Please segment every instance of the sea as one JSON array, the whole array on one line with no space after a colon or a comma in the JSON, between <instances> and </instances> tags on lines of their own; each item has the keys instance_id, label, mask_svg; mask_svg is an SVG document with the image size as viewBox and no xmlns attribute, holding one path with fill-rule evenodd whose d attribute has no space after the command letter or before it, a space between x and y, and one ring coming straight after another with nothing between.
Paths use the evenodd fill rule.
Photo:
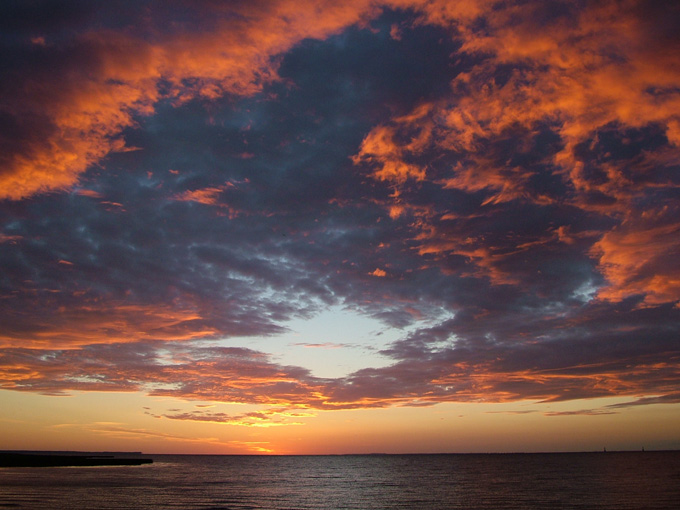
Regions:
<instances>
[{"instance_id":1,"label":"sea","mask_svg":"<svg viewBox=\"0 0 680 510\"><path fill-rule=\"evenodd\" d=\"M676 451L628 452L489 454L281 456L235 456L143 455L154 463L140 466L10 468L0 468L0 508L52 510L71 509L275 509L279 510L456 509L482 510L515 509L617 509L679 509L680 505L680 452Z\"/></svg>"}]
</instances>

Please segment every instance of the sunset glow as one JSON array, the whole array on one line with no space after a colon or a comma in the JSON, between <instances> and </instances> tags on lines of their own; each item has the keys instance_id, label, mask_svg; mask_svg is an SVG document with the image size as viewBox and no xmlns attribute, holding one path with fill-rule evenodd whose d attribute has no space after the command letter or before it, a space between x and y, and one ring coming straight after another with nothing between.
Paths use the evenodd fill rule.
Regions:
<instances>
[{"instance_id":1,"label":"sunset glow","mask_svg":"<svg viewBox=\"0 0 680 510\"><path fill-rule=\"evenodd\" d=\"M412 0L168 2L81 2L45 1L1 5L0 168L0 449L145 451L159 453L306 453L553 451L680 448L680 3L653 0L519 1Z\"/></svg>"}]
</instances>

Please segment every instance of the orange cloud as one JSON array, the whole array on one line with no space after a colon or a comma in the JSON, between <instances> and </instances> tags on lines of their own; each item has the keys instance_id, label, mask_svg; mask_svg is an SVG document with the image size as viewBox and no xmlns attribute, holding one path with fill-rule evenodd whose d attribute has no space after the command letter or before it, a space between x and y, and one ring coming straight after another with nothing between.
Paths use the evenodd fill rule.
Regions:
<instances>
[{"instance_id":1,"label":"orange cloud","mask_svg":"<svg viewBox=\"0 0 680 510\"><path fill-rule=\"evenodd\" d=\"M19 235L7 235L0 233L0 244L5 243L15 243L23 239L23 237Z\"/></svg>"},{"instance_id":2,"label":"orange cloud","mask_svg":"<svg viewBox=\"0 0 680 510\"><path fill-rule=\"evenodd\" d=\"M391 3L397 7L415 7L422 12L421 22L443 25L461 39L462 50L478 57L476 63L453 79L449 96L428 102L369 131L352 161L367 168L375 181L390 187L392 201L384 204L394 221L412 212L413 250L461 276L483 276L495 284L518 285L523 275L506 268L506 262L520 253L551 243L574 246L585 237L600 237L590 250L608 284L597 291L599 299L616 302L640 294L649 306L680 300L678 211L659 204L640 206L648 191L672 185L667 178L656 178L656 171L677 165L680 136L680 73L671 35L655 33L639 1L589 2L584 9L539 25L535 19L548 14L547 2L437 1ZM497 367L490 363L427 362L364 371L338 381L315 379L303 370L275 365L261 356L203 355L176 349L161 363L128 360L117 367L109 362L110 351L94 362L93 350L103 344L147 341L201 339L229 331L209 325L200 306L183 305L163 306L100 302L52 309L53 315L29 328L0 333L0 346L25 351L4 354L3 388L55 392L65 389L134 391L149 386L151 394L184 398L335 409L449 401L577 398L588 395L641 394L648 388L676 387L677 380L657 372L678 374L676 361L664 367L567 367L560 372ZM112 32L81 34L73 45L90 51L97 65L77 65L49 85L31 82L10 113L18 117L40 111L46 129L8 157L0 177L0 198L21 199L40 192L71 187L85 170L112 151L126 150L119 134L140 116L152 114L159 99L181 104L196 98L211 100L226 94L249 95L276 78L276 57L307 37L324 38L376 13L371 1L311 2L304 7L284 0L252 4L213 3L215 24L196 34L188 30L149 40ZM522 154L532 135L547 127L559 138L560 148L541 162L569 191L558 200L582 214L603 214L619 225L605 232L572 232L561 224L530 239L497 232L485 239L483 218L505 213L498 206L517 200L542 205L558 202L557 197L530 189L533 170L487 153L490 141L512 141ZM656 127L666 134L666 147L624 164L611 160L590 161L597 173L588 168L578 148L595 147L603 130L620 131ZM428 184L483 197L477 215L434 210L409 200L408 187L429 180ZM211 187L184 192L174 198L217 206L225 187ZM429 160L443 154L451 157L451 169L435 175ZM592 205L590 194L603 195L612 205ZM196 416L217 422L226 416L205 413ZM20 241L21 237L0 234L0 243ZM28 348L56 347L62 351L28 352ZM241 422L258 423L263 416L253 414ZM387 272L378 268L369 274L383 278ZM78 193L97 199L96 192L83 190ZM60 258L65 271L70 263Z\"/></svg>"},{"instance_id":3,"label":"orange cloud","mask_svg":"<svg viewBox=\"0 0 680 510\"><path fill-rule=\"evenodd\" d=\"M494 56L455 78L452 84L455 93L461 96L450 105L441 105L440 116L446 120L446 132L441 135L441 144L449 149L475 151L477 139L498 136L515 124L531 128L541 121L557 125L565 148L555 156L555 161L576 190L584 190L584 184L579 175L582 163L574 152L576 145L595 136L600 128L617 123L622 128L637 128L657 124L665 127L670 142L675 143L675 132L680 114L680 96L676 87L680 79L680 68L669 46L664 47L655 40L654 31L640 11L644 3L634 0L621 2L596 2L573 14L573 20L557 18L553 23L536 24L537 17L546 15L550 7L539 1L486 13L485 18L490 26L483 32L466 30L462 50L489 53ZM495 76L497 65L516 65L505 83L499 83ZM610 192L615 195L623 183L613 183Z\"/></svg>"},{"instance_id":4,"label":"orange cloud","mask_svg":"<svg viewBox=\"0 0 680 510\"><path fill-rule=\"evenodd\" d=\"M353 163L358 164L363 162L370 163L377 163L379 167L372 175L379 180L404 184L409 178L421 182L425 177L426 173L425 169L416 164L404 162L404 155L410 152L418 151L422 146L427 136L425 132L417 139L413 140L405 147L395 142L396 129L388 126L378 126L371 131L362 142L359 153L353 157Z\"/></svg>"},{"instance_id":5,"label":"orange cloud","mask_svg":"<svg viewBox=\"0 0 680 510\"><path fill-rule=\"evenodd\" d=\"M481 239L473 238L466 236L459 238L453 237L450 232L443 232L436 229L430 229L426 235L421 234L418 238L421 242L417 252L421 255L433 255L449 257L453 255L462 257L475 268L470 271L466 269L460 271L461 276L469 276L486 277L494 284L516 284L520 282L509 273L500 269L499 265L510 253L500 247L484 246ZM444 269L444 274L452 271Z\"/></svg>"},{"instance_id":6,"label":"orange cloud","mask_svg":"<svg viewBox=\"0 0 680 510\"><path fill-rule=\"evenodd\" d=\"M435 137L438 145L450 149L475 149L475 139L499 134L510 126L558 121L566 147L556 158L568 179L578 162L573 152L575 145L600 127L616 122L624 126L640 127L655 123L665 126L669 141L676 144L680 138L680 95L675 88L680 76L672 34L657 34L645 3L635 0L590 3L571 17L535 23L551 9L543 2L529 2L516 6L503 6L494 1L429 2L396 0L382 3L393 8L413 8L422 13L421 22L455 28L462 40L462 51L490 56L452 82L454 96L442 103L421 106L410 115L395 120L395 124L420 128L407 144L394 142L395 127L380 125L367 136L354 160L377 164L374 176L381 180L400 182L425 179L426 167L408 160ZM9 114L24 119L39 111L45 125L42 137L27 141L28 146L8 156L0 181L0 198L18 200L40 192L73 186L82 172L109 153L126 149L120 131L135 124L136 117L153 113L155 104L161 97L180 103L196 98L214 99L226 94L251 95L276 78L276 57L305 38L323 38L377 15L380 3L363 0L345 2L313 1L303 8L289 0L275 0L252 6L245 3L211 4L206 15L211 17L211 29L161 34L153 41L114 31L83 33L73 39L76 49L94 55L94 63L74 60L71 71L46 81L35 78L23 88ZM497 65L516 65L507 82L498 84L493 75ZM480 18L485 20L483 32L475 27Z\"/></svg>"},{"instance_id":7,"label":"orange cloud","mask_svg":"<svg viewBox=\"0 0 680 510\"><path fill-rule=\"evenodd\" d=\"M204 204L205 205L217 205L219 195L223 192L223 188L210 187L206 188L191 191L187 191L177 196L176 199L182 201L191 201Z\"/></svg>"},{"instance_id":8,"label":"orange cloud","mask_svg":"<svg viewBox=\"0 0 680 510\"><path fill-rule=\"evenodd\" d=\"M202 316L194 309L188 308L184 309L165 305L148 305L114 304L110 303L63 307L58 307L54 314L44 317L44 325L37 318L30 331L24 330L20 334L10 330L0 333L0 348L23 347L48 348L58 346L62 348L74 348L85 345L105 343L125 343L156 339L171 340L186 340L211 337L218 331L202 323Z\"/></svg>"},{"instance_id":9,"label":"orange cloud","mask_svg":"<svg viewBox=\"0 0 680 510\"><path fill-rule=\"evenodd\" d=\"M4 389L39 392L56 395L72 391L147 391L149 395L211 402L257 404L269 406L263 410L237 415L202 409L189 412L172 409L164 413L146 413L154 416L179 420L200 421L255 427L301 423L301 419L313 417L316 410L376 408L404 405L418 406L443 402L506 402L530 399L534 400L557 401L606 396L670 395L677 392L678 359L659 362L653 358L616 356L589 363L555 364L554 349L568 357L564 349L574 350L573 345L539 346L535 351L529 344L510 349L500 347L490 351L494 359L454 360L469 355L466 349L441 353L437 356L408 359L386 367L360 370L344 378L332 380L312 377L306 369L274 364L266 354L241 348L223 348L197 344L148 342L134 346L119 344L115 346L92 345L70 350L4 349L0 354L0 383Z\"/></svg>"},{"instance_id":10,"label":"orange cloud","mask_svg":"<svg viewBox=\"0 0 680 510\"><path fill-rule=\"evenodd\" d=\"M667 175L678 163L678 142L680 130L680 66L676 57L680 41L665 19L677 19L678 9L666 13L666 8L646 1L590 2L573 6L565 3L563 12L544 2L503 3L490 0L479 2L430 2L413 6L422 14L420 22L448 27L461 41L461 51L478 57L478 61L451 81L451 95L417 107L411 112L375 128L366 136L353 162L370 167L373 178L404 190L409 180L423 181L428 178L445 189L486 194L481 206L491 206L517 200L542 205L567 203L582 210L606 215L623 221L644 195L660 188L677 186ZM677 250L672 238L673 225L634 233L625 224L603 237L591 252L600 258L600 269L611 285L599 293L600 298L617 300L634 293L645 293L648 304L677 299L677 272L664 262L651 271L651 267L665 257L663 250ZM435 225L437 218L426 214L412 225L422 245L418 249L421 254L449 253L467 257L495 282L516 283L498 268L506 254L488 246L475 246ZM489 153L490 144L512 139L515 155L531 152L532 137L542 129L549 129L559 137L561 146L540 163L566 186L567 194L553 195L530 187L536 171ZM598 151L599 135L610 130L624 137L627 130L639 130L653 127L665 133L667 145L618 162L607 153L600 159L581 155L584 145ZM420 157L427 147L430 161L446 155L452 162L448 177L431 177ZM410 208L407 193L396 192L387 207L394 220ZM643 238L650 248L631 248L642 245Z\"/></svg>"},{"instance_id":11,"label":"orange cloud","mask_svg":"<svg viewBox=\"0 0 680 510\"><path fill-rule=\"evenodd\" d=\"M159 415L151 415L157 417L175 420L219 423L228 425L261 428L265 428L296 425L303 425L299 418L307 418L316 416L316 413L311 413L304 408L300 409L290 408L266 408L262 410L245 413L238 415L231 415L223 412L205 411L196 410L189 412L184 412L166 413Z\"/></svg>"},{"instance_id":12,"label":"orange cloud","mask_svg":"<svg viewBox=\"0 0 680 510\"><path fill-rule=\"evenodd\" d=\"M262 85L277 78L275 57L305 38L324 38L377 12L368 0L358 0L339 3L322 0L311 2L302 9L297 3L287 0L273 0L262 4L235 3L204 5L211 20L211 29L160 34L152 41L126 33L107 31L79 34L73 39L74 58L65 72L48 77L29 77L23 87L15 90L16 100L9 104L9 114L23 122L40 114L41 136L23 141L24 146L4 158L3 170L0 174L0 199L19 200L41 192L72 187L87 168L111 152L125 150L125 143L120 137L121 130L135 125L137 117L153 113L155 103L163 97L179 104L197 97L212 100L227 94L250 95L260 90ZM158 92L162 81L164 92ZM80 54L89 56L79 61Z\"/></svg>"},{"instance_id":13,"label":"orange cloud","mask_svg":"<svg viewBox=\"0 0 680 510\"><path fill-rule=\"evenodd\" d=\"M642 294L646 305L656 305L668 302L680 302L680 266L677 261L680 250L680 223L677 209L665 206L659 210L649 210L641 215L633 213L619 226L606 234L592 246L591 254L598 259L600 271L606 278L609 285L600 289L597 296L602 299L613 301L620 301L629 295Z\"/></svg>"}]
</instances>

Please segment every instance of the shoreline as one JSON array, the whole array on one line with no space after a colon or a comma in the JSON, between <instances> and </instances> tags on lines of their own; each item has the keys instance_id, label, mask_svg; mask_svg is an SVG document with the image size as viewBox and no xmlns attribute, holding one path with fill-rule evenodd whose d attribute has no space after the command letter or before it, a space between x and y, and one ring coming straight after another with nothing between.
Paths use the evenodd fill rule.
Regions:
<instances>
[{"instance_id":1,"label":"shoreline","mask_svg":"<svg viewBox=\"0 0 680 510\"><path fill-rule=\"evenodd\" d=\"M115 455L139 455L137 454L120 454L108 453L104 454L82 453L78 454L74 452L64 453L60 453L56 452L52 453L6 452L0 452L0 467L71 467L94 466L135 466L154 463L151 458L141 458L136 456L118 457Z\"/></svg>"}]
</instances>

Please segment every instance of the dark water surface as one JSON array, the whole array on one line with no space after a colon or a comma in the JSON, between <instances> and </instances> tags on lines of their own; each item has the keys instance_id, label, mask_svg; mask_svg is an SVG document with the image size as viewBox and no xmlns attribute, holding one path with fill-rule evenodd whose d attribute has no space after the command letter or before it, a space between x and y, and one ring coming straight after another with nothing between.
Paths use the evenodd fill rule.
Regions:
<instances>
[{"instance_id":1,"label":"dark water surface","mask_svg":"<svg viewBox=\"0 0 680 510\"><path fill-rule=\"evenodd\" d=\"M165 508L198 509L426 509L430 510L445 509L676 509L680 508L680 452L613 452L599 453L448 455L255 456L189 456L149 455L155 463L144 466L33 468L0 468L0 508L43 509L132 509Z\"/></svg>"}]
</instances>

